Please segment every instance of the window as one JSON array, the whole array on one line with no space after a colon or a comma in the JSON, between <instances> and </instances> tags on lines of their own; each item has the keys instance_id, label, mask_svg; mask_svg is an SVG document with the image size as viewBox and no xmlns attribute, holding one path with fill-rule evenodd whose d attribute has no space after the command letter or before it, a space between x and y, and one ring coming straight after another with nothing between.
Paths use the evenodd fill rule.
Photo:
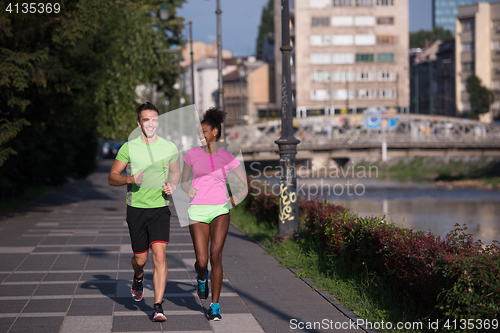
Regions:
<instances>
[{"instance_id":1,"label":"window","mask_svg":"<svg viewBox=\"0 0 500 333\"><path fill-rule=\"evenodd\" d=\"M338 71L333 73L333 81L338 82L346 82L346 79L347 77L347 81L352 82L354 81L354 72L342 71Z\"/></svg>"},{"instance_id":2,"label":"window","mask_svg":"<svg viewBox=\"0 0 500 333\"><path fill-rule=\"evenodd\" d=\"M394 23L394 18L392 17L378 17L377 20L377 24L380 25L393 25Z\"/></svg>"},{"instance_id":3,"label":"window","mask_svg":"<svg viewBox=\"0 0 500 333\"><path fill-rule=\"evenodd\" d=\"M330 79L330 73L327 71L316 71L311 73L311 81L316 82L328 82Z\"/></svg>"},{"instance_id":4,"label":"window","mask_svg":"<svg viewBox=\"0 0 500 333\"><path fill-rule=\"evenodd\" d=\"M378 95L379 99L394 99L396 95L396 93L394 89L379 89L378 91Z\"/></svg>"},{"instance_id":5,"label":"window","mask_svg":"<svg viewBox=\"0 0 500 333\"><path fill-rule=\"evenodd\" d=\"M353 17L351 16L334 16L331 18L332 24L332 26L352 26L353 24Z\"/></svg>"},{"instance_id":6,"label":"window","mask_svg":"<svg viewBox=\"0 0 500 333\"><path fill-rule=\"evenodd\" d=\"M355 19L355 25L358 26L374 26L375 24L375 17L371 16L356 16Z\"/></svg>"},{"instance_id":7,"label":"window","mask_svg":"<svg viewBox=\"0 0 500 333\"><path fill-rule=\"evenodd\" d=\"M313 8L322 8L329 7L330 5L330 0L310 0L310 7Z\"/></svg>"},{"instance_id":8,"label":"window","mask_svg":"<svg viewBox=\"0 0 500 333\"><path fill-rule=\"evenodd\" d=\"M491 41L490 46L491 44L491 50L495 51L499 51L500 49L500 41Z\"/></svg>"},{"instance_id":9,"label":"window","mask_svg":"<svg viewBox=\"0 0 500 333\"><path fill-rule=\"evenodd\" d=\"M463 111L469 111L471 110L471 106L470 102L466 101L468 102L463 102Z\"/></svg>"},{"instance_id":10,"label":"window","mask_svg":"<svg viewBox=\"0 0 500 333\"><path fill-rule=\"evenodd\" d=\"M354 0L333 0L333 6L336 7L343 7L352 6L352 2L354 2Z\"/></svg>"},{"instance_id":11,"label":"window","mask_svg":"<svg viewBox=\"0 0 500 333\"><path fill-rule=\"evenodd\" d=\"M385 45L394 44L395 40L395 37L393 36L377 36L377 44L381 45Z\"/></svg>"},{"instance_id":12,"label":"window","mask_svg":"<svg viewBox=\"0 0 500 333\"><path fill-rule=\"evenodd\" d=\"M311 20L311 26L315 27L316 26L329 26L330 22L329 23L330 19L327 17L313 17Z\"/></svg>"},{"instance_id":13,"label":"window","mask_svg":"<svg viewBox=\"0 0 500 333\"><path fill-rule=\"evenodd\" d=\"M462 65L462 71L467 73L472 72L472 74L475 70L475 62L473 61L471 62L463 62Z\"/></svg>"},{"instance_id":14,"label":"window","mask_svg":"<svg viewBox=\"0 0 500 333\"><path fill-rule=\"evenodd\" d=\"M499 89L500 91L500 81L492 81L492 90L498 91Z\"/></svg>"},{"instance_id":15,"label":"window","mask_svg":"<svg viewBox=\"0 0 500 333\"><path fill-rule=\"evenodd\" d=\"M351 35L334 35L332 41L334 46L335 45L353 45L353 36Z\"/></svg>"},{"instance_id":16,"label":"window","mask_svg":"<svg viewBox=\"0 0 500 333\"><path fill-rule=\"evenodd\" d=\"M381 53L377 54L377 62L394 62L394 54L392 53Z\"/></svg>"},{"instance_id":17,"label":"window","mask_svg":"<svg viewBox=\"0 0 500 333\"><path fill-rule=\"evenodd\" d=\"M324 46L331 45L331 42L330 35L311 35L310 38L310 45L313 46Z\"/></svg>"},{"instance_id":18,"label":"window","mask_svg":"<svg viewBox=\"0 0 500 333\"><path fill-rule=\"evenodd\" d=\"M376 41L375 35L355 35L355 45L365 46L368 45L375 45Z\"/></svg>"},{"instance_id":19,"label":"window","mask_svg":"<svg viewBox=\"0 0 500 333\"><path fill-rule=\"evenodd\" d=\"M356 62L373 62L374 57L373 54L358 54L360 53L356 54Z\"/></svg>"},{"instance_id":20,"label":"window","mask_svg":"<svg viewBox=\"0 0 500 333\"><path fill-rule=\"evenodd\" d=\"M357 73L357 81L373 81L373 73L369 71L362 71Z\"/></svg>"},{"instance_id":21,"label":"window","mask_svg":"<svg viewBox=\"0 0 500 333\"><path fill-rule=\"evenodd\" d=\"M373 0L356 0L356 6L362 7L367 6L373 6Z\"/></svg>"},{"instance_id":22,"label":"window","mask_svg":"<svg viewBox=\"0 0 500 333\"><path fill-rule=\"evenodd\" d=\"M349 64L354 63L354 54L350 53L334 53L333 56L333 63L336 64Z\"/></svg>"},{"instance_id":23,"label":"window","mask_svg":"<svg viewBox=\"0 0 500 333\"><path fill-rule=\"evenodd\" d=\"M359 89L357 95L358 99L373 99L375 96L375 91L372 89Z\"/></svg>"},{"instance_id":24,"label":"window","mask_svg":"<svg viewBox=\"0 0 500 333\"><path fill-rule=\"evenodd\" d=\"M394 0L377 0L377 6L393 6L394 4Z\"/></svg>"},{"instance_id":25,"label":"window","mask_svg":"<svg viewBox=\"0 0 500 333\"><path fill-rule=\"evenodd\" d=\"M383 70L378 72L378 81L395 81L396 79L396 73L392 71L388 70Z\"/></svg>"},{"instance_id":26,"label":"window","mask_svg":"<svg viewBox=\"0 0 500 333\"><path fill-rule=\"evenodd\" d=\"M331 62L331 55L328 53L316 53L310 55L310 60L311 64L330 64Z\"/></svg>"},{"instance_id":27,"label":"window","mask_svg":"<svg viewBox=\"0 0 500 333\"><path fill-rule=\"evenodd\" d=\"M475 24L474 19L465 19L461 21L462 25L462 30L463 32L470 31L474 31L475 27Z\"/></svg>"},{"instance_id":28,"label":"window","mask_svg":"<svg viewBox=\"0 0 500 333\"><path fill-rule=\"evenodd\" d=\"M350 90L348 91L345 89L338 89L333 91L333 97L335 100L339 100L354 99L354 90ZM348 92L349 94L349 99L348 96Z\"/></svg>"},{"instance_id":29,"label":"window","mask_svg":"<svg viewBox=\"0 0 500 333\"><path fill-rule=\"evenodd\" d=\"M474 52L474 43L462 43L461 46L461 52Z\"/></svg>"},{"instance_id":30,"label":"window","mask_svg":"<svg viewBox=\"0 0 500 333\"><path fill-rule=\"evenodd\" d=\"M329 100L330 98L330 94L328 90L324 89L319 89L321 90L312 90L310 93L310 97L312 101L322 101Z\"/></svg>"}]
</instances>

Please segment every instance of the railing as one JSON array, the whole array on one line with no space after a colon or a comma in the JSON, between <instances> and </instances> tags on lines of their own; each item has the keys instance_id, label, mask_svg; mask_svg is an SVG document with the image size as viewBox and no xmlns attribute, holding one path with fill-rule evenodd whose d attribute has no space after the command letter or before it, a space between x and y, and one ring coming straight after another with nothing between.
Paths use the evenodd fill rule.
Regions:
<instances>
[{"instance_id":1,"label":"railing","mask_svg":"<svg viewBox=\"0 0 500 333\"><path fill-rule=\"evenodd\" d=\"M386 142L388 148L500 148L500 126L487 124L467 119L439 116L400 114L389 114L385 115L351 115L323 116L304 118L294 120L294 134L302 142L296 147L300 150L320 150L350 148L363 148L380 147L382 143ZM281 119L271 121L242 126L235 126L226 129L227 141L239 145L243 152L274 151L278 149L274 142L279 136L281 132Z\"/></svg>"}]
</instances>

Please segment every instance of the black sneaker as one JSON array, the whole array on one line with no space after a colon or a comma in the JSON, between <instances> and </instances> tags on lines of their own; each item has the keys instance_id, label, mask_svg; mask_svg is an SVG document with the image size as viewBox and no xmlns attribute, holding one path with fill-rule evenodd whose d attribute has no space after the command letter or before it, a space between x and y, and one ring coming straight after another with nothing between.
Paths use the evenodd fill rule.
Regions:
<instances>
[{"instance_id":1,"label":"black sneaker","mask_svg":"<svg viewBox=\"0 0 500 333\"><path fill-rule=\"evenodd\" d=\"M163 311L162 307L162 303L155 303L153 307L153 310L152 321L159 322L165 322L167 319Z\"/></svg>"},{"instance_id":2,"label":"black sneaker","mask_svg":"<svg viewBox=\"0 0 500 333\"><path fill-rule=\"evenodd\" d=\"M135 301L141 301L143 298L143 285L144 273L143 271L143 276L140 278L138 278L134 275L131 291L132 296Z\"/></svg>"},{"instance_id":3,"label":"black sneaker","mask_svg":"<svg viewBox=\"0 0 500 333\"><path fill-rule=\"evenodd\" d=\"M202 299L207 299L209 294L209 289L207 281L208 278L206 273L205 275L205 281L200 281L199 277L197 275L197 293L199 298Z\"/></svg>"},{"instance_id":4,"label":"black sneaker","mask_svg":"<svg viewBox=\"0 0 500 333\"><path fill-rule=\"evenodd\" d=\"M211 303L211 304L208 310L208 314L209 320L219 321L221 320L220 307L218 303Z\"/></svg>"}]
</instances>

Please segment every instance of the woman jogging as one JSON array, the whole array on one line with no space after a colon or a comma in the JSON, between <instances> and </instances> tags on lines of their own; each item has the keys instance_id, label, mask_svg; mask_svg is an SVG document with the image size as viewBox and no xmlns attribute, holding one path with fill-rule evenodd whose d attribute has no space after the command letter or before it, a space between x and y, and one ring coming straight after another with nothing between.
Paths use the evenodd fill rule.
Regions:
<instances>
[{"instance_id":1,"label":"woman jogging","mask_svg":"<svg viewBox=\"0 0 500 333\"><path fill-rule=\"evenodd\" d=\"M209 289L207 281L207 270L208 260L210 260L211 268L212 302L208 310L208 316L210 320L221 320L219 300L223 277L222 260L222 253L230 222L228 201L235 205L239 203L248 192L246 174L240 162L229 152L219 147L217 142L221 134L221 126L225 118L225 113L219 108L210 108L205 113L201 122L201 133L200 138L202 145L187 152L184 158L184 166L182 174L182 188L188 195L191 201L188 211L190 222L189 228L196 256L195 268L197 273L197 292L200 299L208 299ZM227 174L233 170L245 188L239 193L227 199L226 192L226 184ZM192 174L193 181L190 188L189 181ZM208 248L210 240L210 252Z\"/></svg>"}]
</instances>

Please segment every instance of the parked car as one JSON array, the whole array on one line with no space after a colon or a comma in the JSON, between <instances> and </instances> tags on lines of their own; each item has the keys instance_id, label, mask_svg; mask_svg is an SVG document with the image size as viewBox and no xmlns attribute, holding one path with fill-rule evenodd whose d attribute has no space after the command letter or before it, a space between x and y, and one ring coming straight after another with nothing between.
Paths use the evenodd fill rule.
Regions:
<instances>
[{"instance_id":1,"label":"parked car","mask_svg":"<svg viewBox=\"0 0 500 333\"><path fill-rule=\"evenodd\" d=\"M104 158L114 159L116 156L119 150L124 143L123 141L105 141L102 143L101 150L101 156Z\"/></svg>"}]
</instances>

